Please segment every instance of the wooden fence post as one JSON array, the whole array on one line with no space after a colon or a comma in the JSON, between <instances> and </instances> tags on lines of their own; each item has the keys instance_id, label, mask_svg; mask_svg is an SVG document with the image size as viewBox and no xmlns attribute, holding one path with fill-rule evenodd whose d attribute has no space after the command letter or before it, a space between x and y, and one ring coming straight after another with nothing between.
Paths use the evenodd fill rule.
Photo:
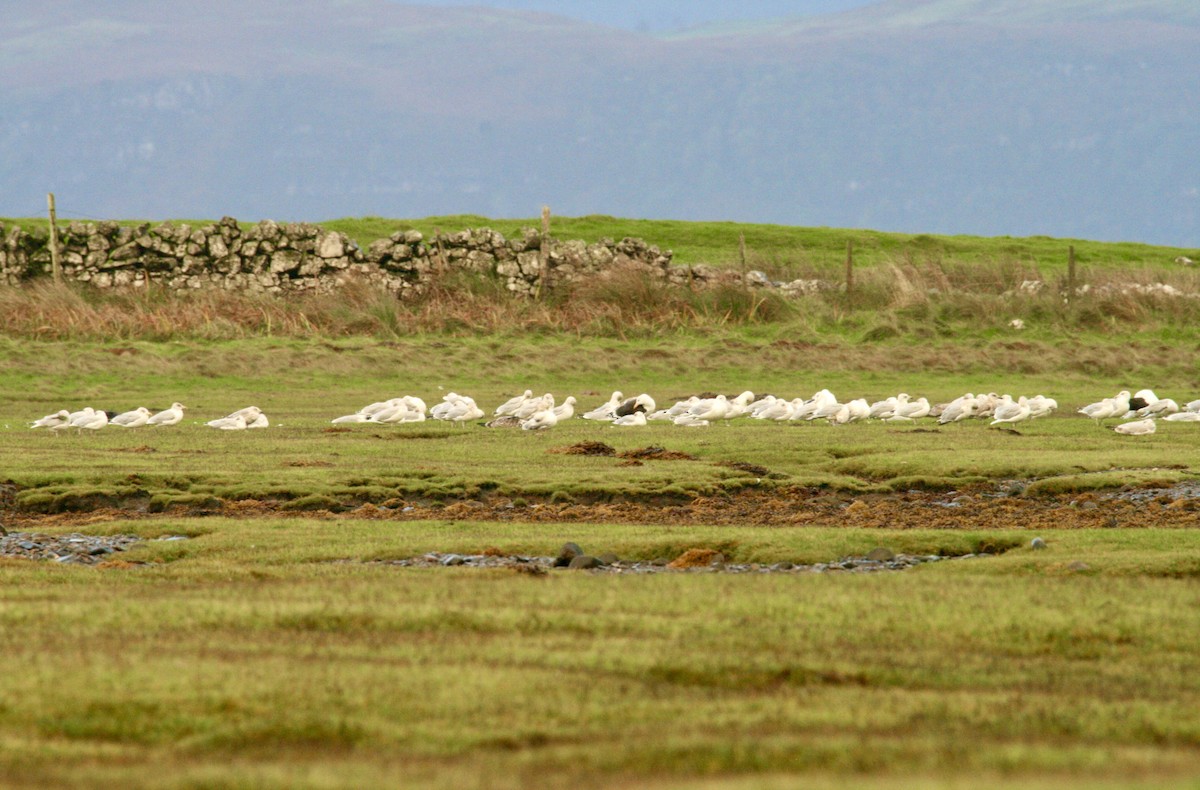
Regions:
<instances>
[{"instance_id":1,"label":"wooden fence post","mask_svg":"<svg viewBox=\"0 0 1200 790\"><path fill-rule=\"evenodd\" d=\"M55 198L53 193L48 193L49 223L49 242L52 266L52 273L53 279L56 284L61 284L62 280L62 269L59 254L59 250Z\"/></svg>"},{"instance_id":2,"label":"wooden fence post","mask_svg":"<svg viewBox=\"0 0 1200 790\"><path fill-rule=\"evenodd\" d=\"M846 294L849 299L854 289L853 270L853 244L852 240L847 240L845 266L845 280Z\"/></svg>"},{"instance_id":3,"label":"wooden fence post","mask_svg":"<svg viewBox=\"0 0 1200 790\"><path fill-rule=\"evenodd\" d=\"M1077 281L1076 262L1074 246L1070 245L1068 251L1068 281L1067 285L1068 297L1068 304L1076 295Z\"/></svg>"},{"instance_id":4,"label":"wooden fence post","mask_svg":"<svg viewBox=\"0 0 1200 790\"><path fill-rule=\"evenodd\" d=\"M549 205L543 205L541 213L541 235L539 247L539 266L538 279L535 294L536 299L541 300L549 262L549 244L551 211Z\"/></svg>"}]
</instances>

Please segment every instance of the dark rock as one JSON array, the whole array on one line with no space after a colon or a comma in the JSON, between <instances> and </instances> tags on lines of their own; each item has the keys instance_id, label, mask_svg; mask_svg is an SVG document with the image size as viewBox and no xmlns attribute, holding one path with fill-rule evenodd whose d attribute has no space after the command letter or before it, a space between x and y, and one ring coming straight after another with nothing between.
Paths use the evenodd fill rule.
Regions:
<instances>
[{"instance_id":1,"label":"dark rock","mask_svg":"<svg viewBox=\"0 0 1200 790\"><path fill-rule=\"evenodd\" d=\"M888 562L893 561L896 557L895 553L889 549L882 547L876 547L866 555L866 559L877 562Z\"/></svg>"},{"instance_id":2,"label":"dark rock","mask_svg":"<svg viewBox=\"0 0 1200 790\"><path fill-rule=\"evenodd\" d=\"M603 563L596 557L580 554L571 559L567 567L570 569L592 569L602 567Z\"/></svg>"},{"instance_id":3,"label":"dark rock","mask_svg":"<svg viewBox=\"0 0 1200 790\"><path fill-rule=\"evenodd\" d=\"M607 566L619 562L619 557L613 553L605 553L597 557L601 564Z\"/></svg>"},{"instance_id":4,"label":"dark rock","mask_svg":"<svg viewBox=\"0 0 1200 790\"><path fill-rule=\"evenodd\" d=\"M553 563L553 567L568 567L574 558L584 554L582 549L577 543L569 542L563 545Z\"/></svg>"}]
</instances>

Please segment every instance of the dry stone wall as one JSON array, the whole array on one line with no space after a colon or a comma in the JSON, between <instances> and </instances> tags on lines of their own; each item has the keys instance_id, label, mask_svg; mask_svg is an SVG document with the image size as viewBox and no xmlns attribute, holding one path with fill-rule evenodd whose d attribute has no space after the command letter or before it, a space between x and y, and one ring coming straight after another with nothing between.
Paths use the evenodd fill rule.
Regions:
<instances>
[{"instance_id":1,"label":"dry stone wall","mask_svg":"<svg viewBox=\"0 0 1200 790\"><path fill-rule=\"evenodd\" d=\"M60 229L59 246L64 278L103 288L140 287L150 281L177 289L215 288L255 292L329 291L355 278L401 293L418 292L442 276L464 271L499 277L512 292L528 294L619 268L633 268L667 280L686 281L716 277L717 273L671 267L671 253L638 239L605 240L592 244L546 238L533 229L525 229L518 238L508 239L492 229L480 228L426 238L415 230L400 231L372 243L365 252L348 235L306 223L277 223L268 219L243 230L234 218L226 217L218 222L194 226L179 222L125 227L115 222L72 222ZM14 285L51 274L51 262L47 230L0 226L0 281Z\"/></svg>"}]
</instances>

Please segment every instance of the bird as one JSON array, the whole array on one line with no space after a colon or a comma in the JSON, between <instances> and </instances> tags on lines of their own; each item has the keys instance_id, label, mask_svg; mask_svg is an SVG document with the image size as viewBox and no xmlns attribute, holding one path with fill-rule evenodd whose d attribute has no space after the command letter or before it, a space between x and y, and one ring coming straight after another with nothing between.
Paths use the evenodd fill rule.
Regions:
<instances>
[{"instance_id":1,"label":"bird","mask_svg":"<svg viewBox=\"0 0 1200 790\"><path fill-rule=\"evenodd\" d=\"M968 393L952 401L943 408L938 418L938 424L947 424L961 421L974 415L978 407L975 394Z\"/></svg>"},{"instance_id":2,"label":"bird","mask_svg":"<svg viewBox=\"0 0 1200 790\"><path fill-rule=\"evenodd\" d=\"M100 410L94 410L91 414L72 424L72 426L80 430L98 430L104 428L109 422L107 412Z\"/></svg>"},{"instance_id":3,"label":"bird","mask_svg":"<svg viewBox=\"0 0 1200 790\"><path fill-rule=\"evenodd\" d=\"M780 398L775 398L772 402L760 409L753 416L758 419L773 421L784 421L790 418L793 412L794 407L793 402Z\"/></svg>"},{"instance_id":4,"label":"bird","mask_svg":"<svg viewBox=\"0 0 1200 790\"><path fill-rule=\"evenodd\" d=\"M355 412L357 413L342 416L335 418L330 422L333 424L358 423L370 422L370 415L362 412Z\"/></svg>"},{"instance_id":5,"label":"bird","mask_svg":"<svg viewBox=\"0 0 1200 790\"><path fill-rule=\"evenodd\" d=\"M57 426L68 424L70 420L70 412L64 409L52 414L47 415L31 423L30 429L43 428L43 427L52 429Z\"/></svg>"},{"instance_id":6,"label":"bird","mask_svg":"<svg viewBox=\"0 0 1200 790\"><path fill-rule=\"evenodd\" d=\"M754 399L754 393L748 390L744 391L734 398L728 400L727 410L724 419L733 419L748 414L750 410L749 408Z\"/></svg>"},{"instance_id":7,"label":"bird","mask_svg":"<svg viewBox=\"0 0 1200 790\"><path fill-rule=\"evenodd\" d=\"M207 426L224 430L245 430L247 427L246 418L239 413L229 416L213 420L206 423Z\"/></svg>"},{"instance_id":8,"label":"bird","mask_svg":"<svg viewBox=\"0 0 1200 790\"><path fill-rule=\"evenodd\" d=\"M931 406L927 398L923 396L914 401L907 401L901 404L898 404L894 414L888 419L900 421L905 420L914 420L926 417L930 414Z\"/></svg>"},{"instance_id":9,"label":"bird","mask_svg":"<svg viewBox=\"0 0 1200 790\"><path fill-rule=\"evenodd\" d=\"M1178 404L1173 399L1167 398L1159 399L1134 412L1133 415L1127 414L1127 417L1132 416L1144 417L1149 416L1162 416L1176 413L1180 411Z\"/></svg>"},{"instance_id":10,"label":"bird","mask_svg":"<svg viewBox=\"0 0 1200 790\"><path fill-rule=\"evenodd\" d=\"M625 427L639 427L647 425L647 419L645 411L637 411L615 418L612 422L612 426Z\"/></svg>"},{"instance_id":11,"label":"bird","mask_svg":"<svg viewBox=\"0 0 1200 790\"><path fill-rule=\"evenodd\" d=\"M493 416L505 416L514 414L521 405L526 401L532 398L532 390L527 389L522 395L516 396L503 403L495 409Z\"/></svg>"},{"instance_id":12,"label":"bird","mask_svg":"<svg viewBox=\"0 0 1200 790\"><path fill-rule=\"evenodd\" d=\"M582 419L604 421L612 420L615 416L616 409L620 404L624 397L622 392L618 391L614 391L608 401L582 415Z\"/></svg>"},{"instance_id":13,"label":"bird","mask_svg":"<svg viewBox=\"0 0 1200 790\"><path fill-rule=\"evenodd\" d=\"M861 398L852 400L847 403L842 405L838 412L830 418L830 422L837 424L846 424L859 421L868 418L870 411L870 406L866 400Z\"/></svg>"},{"instance_id":14,"label":"bird","mask_svg":"<svg viewBox=\"0 0 1200 790\"><path fill-rule=\"evenodd\" d=\"M528 419L538 412L554 408L555 404L555 399L552 393L546 393L539 398L530 398L524 401L511 415L523 420Z\"/></svg>"},{"instance_id":15,"label":"bird","mask_svg":"<svg viewBox=\"0 0 1200 790\"><path fill-rule=\"evenodd\" d=\"M1200 422L1200 412L1183 411L1166 415L1162 419L1171 422Z\"/></svg>"},{"instance_id":16,"label":"bird","mask_svg":"<svg viewBox=\"0 0 1200 790\"><path fill-rule=\"evenodd\" d=\"M136 409L118 414L109 420L110 424L116 425L121 427L130 428L141 427L147 424L151 416L150 410L145 407L139 407Z\"/></svg>"},{"instance_id":17,"label":"bird","mask_svg":"<svg viewBox=\"0 0 1200 790\"><path fill-rule=\"evenodd\" d=\"M1058 404L1055 399L1046 397L1039 394L1029 399L1028 402L1031 412L1031 419L1036 419L1050 414L1057 410Z\"/></svg>"},{"instance_id":18,"label":"bird","mask_svg":"<svg viewBox=\"0 0 1200 790\"><path fill-rule=\"evenodd\" d=\"M688 411L691 407L700 401L699 396L691 396L688 398L677 402L667 409L660 409L647 414L647 420L664 420L669 421Z\"/></svg>"},{"instance_id":19,"label":"bird","mask_svg":"<svg viewBox=\"0 0 1200 790\"><path fill-rule=\"evenodd\" d=\"M643 393L631 398L627 398L619 405L615 411L616 417L622 417L630 415L636 411L640 411L648 414L657 411L655 400L649 394Z\"/></svg>"},{"instance_id":20,"label":"bird","mask_svg":"<svg viewBox=\"0 0 1200 790\"><path fill-rule=\"evenodd\" d=\"M554 408L552 407L534 413L529 417L520 423L520 427L525 431L544 430L554 427L558 422L558 418Z\"/></svg>"},{"instance_id":21,"label":"bird","mask_svg":"<svg viewBox=\"0 0 1200 790\"><path fill-rule=\"evenodd\" d=\"M1155 433L1156 429L1156 424L1153 418L1124 423L1113 428L1114 432L1124 435L1147 435Z\"/></svg>"},{"instance_id":22,"label":"bird","mask_svg":"<svg viewBox=\"0 0 1200 790\"><path fill-rule=\"evenodd\" d=\"M270 423L265 413L260 412L256 418L246 423L246 429L260 429L269 427Z\"/></svg>"},{"instance_id":23,"label":"bird","mask_svg":"<svg viewBox=\"0 0 1200 790\"><path fill-rule=\"evenodd\" d=\"M729 411L729 401L725 395L720 394L711 399L700 400L684 413L675 419L675 424L683 424L694 421L707 421L724 419Z\"/></svg>"},{"instance_id":24,"label":"bird","mask_svg":"<svg viewBox=\"0 0 1200 790\"><path fill-rule=\"evenodd\" d=\"M1084 414L1095 421L1099 425L1106 419L1122 416L1129 411L1131 396L1129 391L1123 390L1113 398L1107 398L1085 406L1078 410L1078 413Z\"/></svg>"},{"instance_id":25,"label":"bird","mask_svg":"<svg viewBox=\"0 0 1200 790\"><path fill-rule=\"evenodd\" d=\"M578 400L573 396L568 396L562 404L553 408L557 421L568 420L574 415L574 407Z\"/></svg>"},{"instance_id":26,"label":"bird","mask_svg":"<svg viewBox=\"0 0 1200 790\"><path fill-rule=\"evenodd\" d=\"M154 426L173 426L178 424L182 421L186 407L180 403L176 402L169 408L159 412L150 417L147 424Z\"/></svg>"},{"instance_id":27,"label":"bird","mask_svg":"<svg viewBox=\"0 0 1200 790\"><path fill-rule=\"evenodd\" d=\"M1000 425L1014 425L1032 418L1032 411L1028 404L1028 400L1023 396L1014 401L1010 395L1005 394L993 412L993 419L989 425L995 426Z\"/></svg>"}]
</instances>

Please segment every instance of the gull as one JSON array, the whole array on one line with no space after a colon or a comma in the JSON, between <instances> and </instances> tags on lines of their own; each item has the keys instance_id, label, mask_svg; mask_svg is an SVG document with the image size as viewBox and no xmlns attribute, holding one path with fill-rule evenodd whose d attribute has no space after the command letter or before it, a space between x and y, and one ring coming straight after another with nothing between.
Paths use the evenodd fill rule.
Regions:
<instances>
[{"instance_id":1,"label":"gull","mask_svg":"<svg viewBox=\"0 0 1200 790\"><path fill-rule=\"evenodd\" d=\"M754 393L748 390L743 392L729 401L724 419L733 419L749 413L749 408L752 401L754 401Z\"/></svg>"},{"instance_id":2,"label":"gull","mask_svg":"<svg viewBox=\"0 0 1200 790\"><path fill-rule=\"evenodd\" d=\"M1115 397L1102 400L1085 406L1079 409L1078 413L1084 414L1094 420L1097 424L1101 424L1104 419L1121 416L1128 412L1131 398L1129 391L1122 391Z\"/></svg>"},{"instance_id":3,"label":"gull","mask_svg":"<svg viewBox=\"0 0 1200 790\"><path fill-rule=\"evenodd\" d=\"M1113 430L1117 433L1125 435L1146 435L1153 434L1157 428L1153 418L1148 418L1139 421L1123 423L1114 427Z\"/></svg>"},{"instance_id":4,"label":"gull","mask_svg":"<svg viewBox=\"0 0 1200 790\"><path fill-rule=\"evenodd\" d=\"M794 402L782 399L775 399L772 403L761 409L753 416L758 419L776 421L784 421L789 419L793 412Z\"/></svg>"},{"instance_id":5,"label":"gull","mask_svg":"<svg viewBox=\"0 0 1200 790\"><path fill-rule=\"evenodd\" d=\"M522 403L518 409L511 414L520 419L524 420L528 419L538 412L553 409L555 405L555 399L552 393L547 393L539 398L531 398Z\"/></svg>"},{"instance_id":6,"label":"gull","mask_svg":"<svg viewBox=\"0 0 1200 790\"><path fill-rule=\"evenodd\" d=\"M1037 395L1027 401L1031 411L1031 415L1030 419L1036 419L1050 414L1058 409L1058 404L1055 399L1046 397L1041 395Z\"/></svg>"},{"instance_id":7,"label":"gull","mask_svg":"<svg viewBox=\"0 0 1200 790\"><path fill-rule=\"evenodd\" d=\"M993 416L995 411L1001 400L999 396L995 393L987 393L989 394L976 396L976 407L972 416L979 418L989 418Z\"/></svg>"},{"instance_id":8,"label":"gull","mask_svg":"<svg viewBox=\"0 0 1200 790\"><path fill-rule=\"evenodd\" d=\"M207 426L224 430L245 430L247 427L246 418L240 414L235 414L225 417L210 421L206 423Z\"/></svg>"},{"instance_id":9,"label":"gull","mask_svg":"<svg viewBox=\"0 0 1200 790\"><path fill-rule=\"evenodd\" d=\"M699 396L692 396L684 400L679 401L669 408L655 411L647 415L647 420L671 420L688 411L691 407L700 402Z\"/></svg>"},{"instance_id":10,"label":"gull","mask_svg":"<svg viewBox=\"0 0 1200 790\"><path fill-rule=\"evenodd\" d=\"M1184 407L1186 411L1191 412L1200 412L1200 400L1194 400L1187 403Z\"/></svg>"},{"instance_id":11,"label":"gull","mask_svg":"<svg viewBox=\"0 0 1200 790\"><path fill-rule=\"evenodd\" d=\"M512 415L528 400L532 398L532 390L527 389L522 395L513 397L495 409L493 416L503 416Z\"/></svg>"},{"instance_id":12,"label":"gull","mask_svg":"<svg viewBox=\"0 0 1200 790\"><path fill-rule=\"evenodd\" d=\"M816 412L833 407L841 408L834 394L825 388L816 393L809 399L793 410L790 420L796 421L816 419ZM829 413L837 413L835 408Z\"/></svg>"},{"instance_id":13,"label":"gull","mask_svg":"<svg viewBox=\"0 0 1200 790\"><path fill-rule=\"evenodd\" d=\"M977 407L976 397L971 392L952 401L943 408L938 418L938 424L947 424L960 421L975 414Z\"/></svg>"},{"instance_id":14,"label":"gull","mask_svg":"<svg viewBox=\"0 0 1200 790\"><path fill-rule=\"evenodd\" d=\"M578 400L573 396L568 396L563 404L553 408L557 421L568 420L574 415L574 407Z\"/></svg>"},{"instance_id":15,"label":"gull","mask_svg":"<svg viewBox=\"0 0 1200 790\"><path fill-rule=\"evenodd\" d=\"M1188 411L1173 413L1162 418L1166 421L1177 422L1200 422L1200 413Z\"/></svg>"},{"instance_id":16,"label":"gull","mask_svg":"<svg viewBox=\"0 0 1200 790\"><path fill-rule=\"evenodd\" d=\"M450 392L443 396L442 401L429 410L429 417L440 420L445 420L444 414L462 400L464 396L461 396L454 392Z\"/></svg>"},{"instance_id":17,"label":"gull","mask_svg":"<svg viewBox=\"0 0 1200 790\"><path fill-rule=\"evenodd\" d=\"M655 412L657 408L655 401L649 394L643 393L631 398L626 399L616 408L615 415L618 417L628 416L636 411L647 413L647 414Z\"/></svg>"},{"instance_id":18,"label":"gull","mask_svg":"<svg viewBox=\"0 0 1200 790\"><path fill-rule=\"evenodd\" d=\"M930 414L931 407L927 398L923 396L914 401L909 401L898 405L891 420L913 420L923 418Z\"/></svg>"},{"instance_id":19,"label":"gull","mask_svg":"<svg viewBox=\"0 0 1200 790\"><path fill-rule=\"evenodd\" d=\"M102 410L94 410L91 415L87 416L72 424L72 427L77 427L82 433L82 430L98 430L103 428L107 425L109 421L107 413Z\"/></svg>"},{"instance_id":20,"label":"gull","mask_svg":"<svg viewBox=\"0 0 1200 790\"><path fill-rule=\"evenodd\" d=\"M31 430L43 427L52 429L60 425L65 425L69 423L70 419L70 413L64 409L53 414L47 415L33 422L30 426Z\"/></svg>"},{"instance_id":21,"label":"gull","mask_svg":"<svg viewBox=\"0 0 1200 790\"><path fill-rule=\"evenodd\" d=\"M637 411L620 417L615 418L612 422L612 426L629 427L639 427L647 425L647 419L645 411Z\"/></svg>"},{"instance_id":22,"label":"gull","mask_svg":"<svg viewBox=\"0 0 1200 790\"><path fill-rule=\"evenodd\" d=\"M553 427L557 424L558 420L555 409L552 407L537 412L521 422L520 427L524 430L528 431L549 429Z\"/></svg>"},{"instance_id":23,"label":"gull","mask_svg":"<svg viewBox=\"0 0 1200 790\"><path fill-rule=\"evenodd\" d=\"M866 400L859 398L842 405L836 414L829 419L833 424L846 424L862 420L867 418L870 412L871 408Z\"/></svg>"},{"instance_id":24,"label":"gull","mask_svg":"<svg viewBox=\"0 0 1200 790\"><path fill-rule=\"evenodd\" d=\"M676 424L686 424L686 422L704 420L704 421L719 420L725 418L729 411L729 401L725 395L721 394L714 398L700 401L694 405L686 412L675 419ZM679 422L683 418L688 418L683 422Z\"/></svg>"},{"instance_id":25,"label":"gull","mask_svg":"<svg viewBox=\"0 0 1200 790\"><path fill-rule=\"evenodd\" d=\"M459 397L456 401L450 404L444 404L434 408L436 419L453 422L460 425L468 420L480 419L485 416L483 410L479 408L474 400L469 397ZM447 408L439 408L443 405Z\"/></svg>"},{"instance_id":26,"label":"gull","mask_svg":"<svg viewBox=\"0 0 1200 790\"><path fill-rule=\"evenodd\" d=\"M69 414L68 423L70 427L78 427L78 424L91 418L95 414L95 409L91 407L84 407L83 409Z\"/></svg>"},{"instance_id":27,"label":"gull","mask_svg":"<svg viewBox=\"0 0 1200 790\"><path fill-rule=\"evenodd\" d=\"M885 420L896 415L901 406L907 405L910 397L907 393L900 393L898 395L886 398L871 405L869 414L869 418Z\"/></svg>"},{"instance_id":28,"label":"gull","mask_svg":"<svg viewBox=\"0 0 1200 790\"><path fill-rule=\"evenodd\" d=\"M615 411L622 401L624 396L620 391L614 391L607 402L582 415L582 419L606 421L611 420L616 416Z\"/></svg>"},{"instance_id":29,"label":"gull","mask_svg":"<svg viewBox=\"0 0 1200 790\"><path fill-rule=\"evenodd\" d=\"M352 414L345 414L339 417L329 420L332 424L336 425L342 423L370 423L371 419L371 415L363 412L355 412Z\"/></svg>"},{"instance_id":30,"label":"gull","mask_svg":"<svg viewBox=\"0 0 1200 790\"><path fill-rule=\"evenodd\" d=\"M186 407L176 401L170 408L157 413L150 417L147 424L154 426L173 426L178 424L182 421Z\"/></svg>"},{"instance_id":31,"label":"gull","mask_svg":"<svg viewBox=\"0 0 1200 790\"><path fill-rule=\"evenodd\" d=\"M145 407L139 407L136 409L121 413L113 417L109 420L110 424L128 428L142 427L149 421L151 414L150 410Z\"/></svg>"},{"instance_id":32,"label":"gull","mask_svg":"<svg viewBox=\"0 0 1200 790\"><path fill-rule=\"evenodd\" d=\"M759 415L765 410L772 408L780 399L773 395L767 394L751 403L747 410L750 416L754 418L760 418Z\"/></svg>"},{"instance_id":33,"label":"gull","mask_svg":"<svg viewBox=\"0 0 1200 790\"><path fill-rule=\"evenodd\" d=\"M1126 419L1136 416L1140 417L1155 416L1162 416L1176 413L1180 411L1178 404L1172 399L1167 398L1157 400L1149 403L1145 406L1131 413L1126 414Z\"/></svg>"},{"instance_id":34,"label":"gull","mask_svg":"<svg viewBox=\"0 0 1200 790\"><path fill-rule=\"evenodd\" d=\"M246 423L246 427L249 429L260 429L269 427L270 423L266 415L260 412L255 419Z\"/></svg>"},{"instance_id":35,"label":"gull","mask_svg":"<svg viewBox=\"0 0 1200 790\"><path fill-rule=\"evenodd\" d=\"M396 404L375 413L369 418L369 422L388 424L406 422L423 421L425 416L414 409L401 397Z\"/></svg>"},{"instance_id":36,"label":"gull","mask_svg":"<svg viewBox=\"0 0 1200 790\"><path fill-rule=\"evenodd\" d=\"M1015 403L1010 395L1005 394L995 409L993 414L994 418L989 425L1014 425L1032 418L1032 411L1028 404L1028 400L1022 395Z\"/></svg>"}]
</instances>

